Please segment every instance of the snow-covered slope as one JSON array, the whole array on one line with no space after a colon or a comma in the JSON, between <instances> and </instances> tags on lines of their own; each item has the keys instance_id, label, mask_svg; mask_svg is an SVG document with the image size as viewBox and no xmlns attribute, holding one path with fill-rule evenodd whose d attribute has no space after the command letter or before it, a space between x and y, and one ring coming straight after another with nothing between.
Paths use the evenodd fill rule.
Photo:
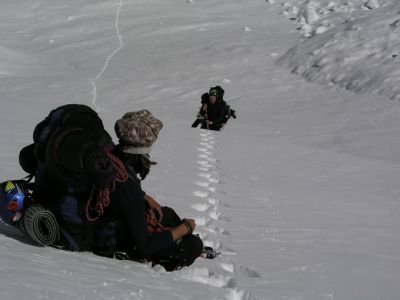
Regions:
<instances>
[{"instance_id":1,"label":"snow-covered slope","mask_svg":"<svg viewBox=\"0 0 400 300\"><path fill-rule=\"evenodd\" d=\"M362 10L367 1L320 2L330 23L319 23L325 19L310 12L306 20L313 29L306 41L299 41L296 24L283 16L284 10L298 16L293 6L301 12L302 2L206 0L181 1L163 0L92 0L22 1L3 0L0 12L0 91L2 96L0 118L0 167L3 180L25 176L18 164L18 149L31 142L33 126L48 114L49 110L64 103L84 103L97 109L111 133L115 122L124 112L146 108L165 123L151 157L158 162L143 185L145 190L163 204L174 207L184 217L196 217L199 233L207 244L224 250L216 260L197 260L193 266L171 273L134 262L106 259L87 253L73 253L33 245L15 229L0 223L0 299L296 299L397 300L400 275L399 201L400 145L399 103L375 94L386 84L396 80L396 64L385 64L388 55L396 49L395 6L388 1L371 10ZM222 132L208 132L191 128L202 94L217 84L225 88L227 101L237 112L238 117ZM337 88L325 88L330 80L333 73L343 86L355 86L367 77L372 81L359 95ZM308 83L284 66L307 71L311 60L309 53L319 57L319 65L307 73L321 85ZM359 73L353 73L352 63L362 56L363 51L370 51L372 64L357 64ZM372 68L384 67L386 77L377 76ZM363 18L352 18L348 26L340 21L359 13ZM353 9L344 11L345 3ZM385 50L381 40L389 45Z\"/></svg>"},{"instance_id":2,"label":"snow-covered slope","mask_svg":"<svg viewBox=\"0 0 400 300\"><path fill-rule=\"evenodd\" d=\"M298 28L306 38L294 46L280 59L280 63L288 65L293 73L300 74L310 81L328 86L337 85L357 93L374 93L383 95L392 99L400 100L400 91L398 84L400 77L399 64L400 28L400 20L399 15L400 7L398 1L347 1L341 4L330 1L306 1L300 9L287 3L283 11L289 18L294 19L299 23Z\"/></svg>"}]
</instances>

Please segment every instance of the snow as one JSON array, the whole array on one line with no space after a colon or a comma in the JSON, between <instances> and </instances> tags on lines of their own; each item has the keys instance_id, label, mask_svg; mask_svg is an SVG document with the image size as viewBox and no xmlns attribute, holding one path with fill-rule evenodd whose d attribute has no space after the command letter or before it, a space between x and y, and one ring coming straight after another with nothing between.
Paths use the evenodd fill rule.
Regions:
<instances>
[{"instance_id":1,"label":"snow","mask_svg":"<svg viewBox=\"0 0 400 300\"><path fill-rule=\"evenodd\" d=\"M32 128L54 108L64 103L84 103L96 109L112 135L114 122L125 112L146 108L165 123L151 156L157 162L142 187L161 203L175 208L181 216L196 218L198 232L206 244L224 251L214 260L198 259L192 266L172 273L146 264L102 258L89 253L72 253L34 244L13 228L0 223L0 299L289 299L398 300L400 275L399 198L400 149L399 91L398 87L399 5L397 1L293 1L205 0L199 1L145 0L94 0L20 1L3 0L0 12L0 89L2 97L0 119L0 165L2 180L25 177L18 163L18 150L32 141ZM238 114L221 133L191 128L203 93L217 84L226 90L225 98Z\"/></svg>"},{"instance_id":2,"label":"snow","mask_svg":"<svg viewBox=\"0 0 400 300\"><path fill-rule=\"evenodd\" d=\"M398 66L399 62L399 19L400 4L396 1L382 1L384 5L380 6L379 2L370 0L363 3L362 10L354 10L354 6L349 6L347 2L340 7L330 1L322 7L316 2L308 1L296 16L301 31L305 37L317 36L292 47L281 59L282 63L290 66L292 72L302 75L310 81L325 85L339 85L354 92L365 93L375 93L384 95L390 98L399 100L398 79L400 75ZM344 17L342 11L348 11ZM292 10L297 7L289 5ZM323 20L319 21L322 16Z\"/></svg>"}]
</instances>

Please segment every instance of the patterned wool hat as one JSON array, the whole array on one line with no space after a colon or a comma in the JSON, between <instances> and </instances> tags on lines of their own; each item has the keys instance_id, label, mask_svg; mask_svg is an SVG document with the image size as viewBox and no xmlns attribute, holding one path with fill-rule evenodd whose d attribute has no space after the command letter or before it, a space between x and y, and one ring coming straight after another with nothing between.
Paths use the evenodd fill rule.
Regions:
<instances>
[{"instance_id":1,"label":"patterned wool hat","mask_svg":"<svg viewBox=\"0 0 400 300\"><path fill-rule=\"evenodd\" d=\"M219 95L218 90L215 88L211 88L209 92L209 95L212 96L217 96L218 98Z\"/></svg>"},{"instance_id":2,"label":"patterned wool hat","mask_svg":"<svg viewBox=\"0 0 400 300\"><path fill-rule=\"evenodd\" d=\"M149 111L144 109L139 111L125 113L122 118L116 121L115 126L115 131L124 152L134 154L141 154L150 153L152 144L156 141L159 131L163 128L163 123L152 115Z\"/></svg>"}]
</instances>

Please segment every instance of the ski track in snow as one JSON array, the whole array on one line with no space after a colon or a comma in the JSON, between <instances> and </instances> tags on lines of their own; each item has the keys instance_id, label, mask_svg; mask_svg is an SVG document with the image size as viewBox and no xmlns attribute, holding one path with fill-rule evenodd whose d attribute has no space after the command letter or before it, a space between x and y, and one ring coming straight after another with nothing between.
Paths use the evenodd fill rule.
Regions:
<instances>
[{"instance_id":1,"label":"ski track in snow","mask_svg":"<svg viewBox=\"0 0 400 300\"><path fill-rule=\"evenodd\" d=\"M254 276L254 272L243 272L243 270L251 270L234 261L230 258L236 255L235 251L224 246L221 241L221 237L230 235L229 231L222 226L229 222L229 218L223 217L222 208L223 204L218 198L218 185L222 183L220 180L220 168L218 159L215 158L218 151L217 135L209 131L200 131L200 141L198 149L198 159L197 163L199 172L198 175L200 179L195 184L197 187L193 194L199 201L191 207L200 214L196 217L197 229L203 241L205 246L209 246L222 251L221 255L213 260L214 264L212 267L197 267L193 266L179 271L181 276L185 279L209 285L214 287L225 288L227 299L247 300L256 298L252 297L248 291L238 288L237 283L239 273L249 278L258 278L261 276Z\"/></svg>"},{"instance_id":2,"label":"ski track in snow","mask_svg":"<svg viewBox=\"0 0 400 300\"><path fill-rule=\"evenodd\" d=\"M92 93L91 91L92 97L92 104L96 111L98 112L101 110L100 106L96 103L98 94L97 92L97 88L96 81L99 80L107 68L109 64L109 63L116 53L120 51L123 47L124 45L122 35L121 36L119 25L120 15L122 8L123 4L123 0L119 0L119 3L116 10L115 24L114 24L116 32L116 36L117 36L119 42L119 46L107 57L101 70L100 71L94 78L90 78L90 80L92 88Z\"/></svg>"}]
</instances>

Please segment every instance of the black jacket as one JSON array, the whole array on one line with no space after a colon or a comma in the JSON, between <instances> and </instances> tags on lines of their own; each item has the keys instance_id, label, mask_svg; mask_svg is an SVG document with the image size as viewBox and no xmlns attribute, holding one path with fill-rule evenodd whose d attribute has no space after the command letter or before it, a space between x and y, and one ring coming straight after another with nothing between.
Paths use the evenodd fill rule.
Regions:
<instances>
[{"instance_id":1,"label":"black jacket","mask_svg":"<svg viewBox=\"0 0 400 300\"><path fill-rule=\"evenodd\" d=\"M201 114L205 116L205 118L213 123L210 127L209 129L219 130L220 129L225 118L226 106L227 105L225 101L217 98L216 102L212 104L209 100L210 99L204 99L202 102ZM202 128L207 128L207 124L203 124Z\"/></svg>"},{"instance_id":2,"label":"black jacket","mask_svg":"<svg viewBox=\"0 0 400 300\"><path fill-rule=\"evenodd\" d=\"M131 244L130 246L139 257L148 258L154 253L167 248L173 244L172 234L170 231L166 231L159 233L149 234L147 230L146 209L146 203L144 197L144 193L141 187L140 182L134 170L131 166L126 166L129 176L128 180L125 182L119 182L115 184L115 189L110 195L110 205L107 209L106 213L107 217L121 221L123 226L127 233L127 238Z\"/></svg>"}]
</instances>

